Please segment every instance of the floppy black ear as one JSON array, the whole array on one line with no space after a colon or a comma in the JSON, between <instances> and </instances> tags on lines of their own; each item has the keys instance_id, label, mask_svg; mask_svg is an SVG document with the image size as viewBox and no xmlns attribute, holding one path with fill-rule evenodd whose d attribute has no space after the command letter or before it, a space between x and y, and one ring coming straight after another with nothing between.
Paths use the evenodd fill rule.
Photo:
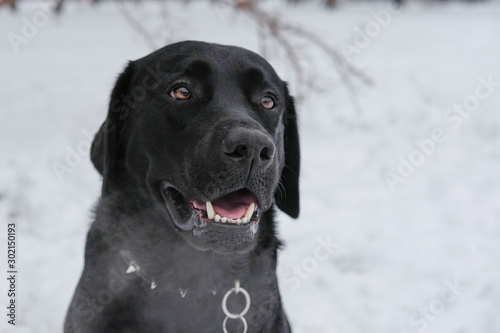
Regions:
<instances>
[{"instance_id":1,"label":"floppy black ear","mask_svg":"<svg viewBox=\"0 0 500 333\"><path fill-rule=\"evenodd\" d=\"M91 148L91 160L95 167L103 178L103 182L102 193L107 192L116 182L123 168L125 155L125 149L121 138L123 131L125 119L129 116L129 108L125 101L129 88L130 82L133 75L133 63L129 62L127 66L118 78L112 92L107 117L94 138Z\"/></svg>"},{"instance_id":2,"label":"floppy black ear","mask_svg":"<svg viewBox=\"0 0 500 333\"><path fill-rule=\"evenodd\" d=\"M300 162L300 151L298 130L297 123L297 116L293 99L285 85L286 103L286 112L284 116L284 123L285 127L284 134L285 165L282 171L280 182L280 189L276 191L275 197L278 208L293 218L297 218L300 210L299 203L299 184Z\"/></svg>"}]
</instances>

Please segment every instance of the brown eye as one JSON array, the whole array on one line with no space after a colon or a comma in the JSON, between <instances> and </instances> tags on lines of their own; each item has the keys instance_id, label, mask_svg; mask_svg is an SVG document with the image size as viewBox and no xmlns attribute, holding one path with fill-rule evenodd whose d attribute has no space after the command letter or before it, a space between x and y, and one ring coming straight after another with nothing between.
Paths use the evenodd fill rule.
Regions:
<instances>
[{"instance_id":1,"label":"brown eye","mask_svg":"<svg viewBox=\"0 0 500 333\"><path fill-rule=\"evenodd\" d=\"M269 109L270 109L274 108L275 104L275 102L273 98L269 96L264 96L261 100L261 104L264 108Z\"/></svg>"},{"instance_id":2,"label":"brown eye","mask_svg":"<svg viewBox=\"0 0 500 333\"><path fill-rule=\"evenodd\" d=\"M182 86L175 89L170 92L170 95L173 99L178 100L185 100L190 98L191 97L191 93L188 88Z\"/></svg>"}]
</instances>

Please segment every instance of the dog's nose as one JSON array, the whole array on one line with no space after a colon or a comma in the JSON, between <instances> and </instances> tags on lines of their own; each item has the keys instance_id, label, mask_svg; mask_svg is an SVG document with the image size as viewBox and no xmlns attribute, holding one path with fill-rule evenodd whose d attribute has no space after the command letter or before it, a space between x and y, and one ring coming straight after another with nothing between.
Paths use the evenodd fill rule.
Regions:
<instances>
[{"instance_id":1,"label":"dog's nose","mask_svg":"<svg viewBox=\"0 0 500 333\"><path fill-rule=\"evenodd\" d=\"M271 139L265 134L262 131L242 128L232 130L223 141L222 148L223 153L232 160L238 162L248 164L255 170L266 168L270 164L275 152L275 147Z\"/></svg>"}]
</instances>

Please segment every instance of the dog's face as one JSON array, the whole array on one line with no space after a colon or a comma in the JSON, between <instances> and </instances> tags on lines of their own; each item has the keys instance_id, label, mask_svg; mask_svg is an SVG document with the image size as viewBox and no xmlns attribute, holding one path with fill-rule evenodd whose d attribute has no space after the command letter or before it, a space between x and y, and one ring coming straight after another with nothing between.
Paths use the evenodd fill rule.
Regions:
<instances>
[{"instance_id":1,"label":"dog's face","mask_svg":"<svg viewBox=\"0 0 500 333\"><path fill-rule=\"evenodd\" d=\"M113 92L107 119L93 143L91 160L103 176L103 194L119 191L135 191L155 202L164 218L194 247L204 250L210 249L220 252L241 252L251 250L257 241L256 235L262 214L276 202L279 208L295 218L298 214L298 191L299 151L295 109L285 84L262 57L241 48L196 42L184 42L168 46L146 57L130 63L118 80Z\"/></svg>"}]
</instances>

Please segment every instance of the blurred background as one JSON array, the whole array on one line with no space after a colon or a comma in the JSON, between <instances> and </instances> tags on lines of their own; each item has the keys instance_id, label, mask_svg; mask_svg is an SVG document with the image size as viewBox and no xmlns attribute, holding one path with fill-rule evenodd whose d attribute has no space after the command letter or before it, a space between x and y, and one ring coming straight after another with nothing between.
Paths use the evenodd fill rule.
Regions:
<instances>
[{"instance_id":1,"label":"blurred background","mask_svg":"<svg viewBox=\"0 0 500 333\"><path fill-rule=\"evenodd\" d=\"M92 208L100 194L101 182L89 159L90 142L107 113L108 99L116 78L128 60L137 59L166 44L183 40L197 40L242 46L263 55L290 84L298 103L302 152L302 210L298 221L279 214L279 234L285 244L279 257L279 280L286 310L295 333L323 332L328 333L500 333L500 1L349 1L345 0L95 1L0 1L0 265L2 277L7 271L7 223L17 224L18 285L16 327L7 324L7 310L0 312L0 332L61 333L65 313L83 267L83 251ZM6 309L8 284L6 278L0 277L0 308Z\"/></svg>"}]
</instances>

